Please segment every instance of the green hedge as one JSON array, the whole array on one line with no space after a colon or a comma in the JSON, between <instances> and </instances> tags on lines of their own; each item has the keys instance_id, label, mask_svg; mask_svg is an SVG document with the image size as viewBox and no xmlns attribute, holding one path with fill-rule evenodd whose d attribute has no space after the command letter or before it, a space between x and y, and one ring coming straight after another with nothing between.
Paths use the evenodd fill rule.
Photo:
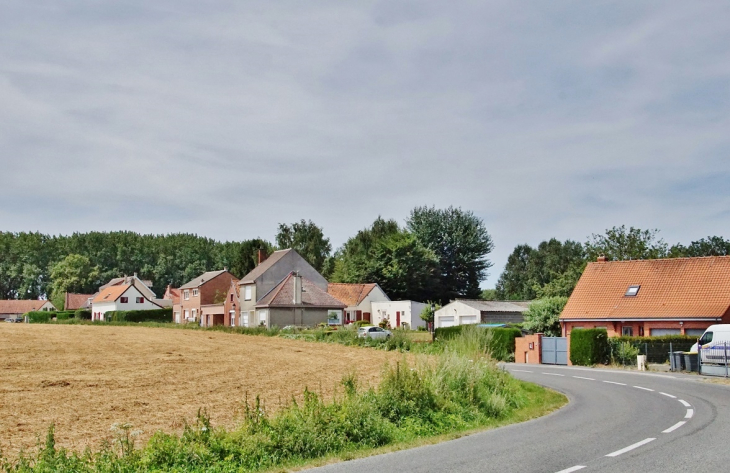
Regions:
<instances>
[{"instance_id":1,"label":"green hedge","mask_svg":"<svg viewBox=\"0 0 730 473\"><path fill-rule=\"evenodd\" d=\"M570 359L573 365L589 366L597 364L608 364L610 357L610 351L607 333L606 329L573 329L570 335Z\"/></svg>"},{"instance_id":2,"label":"green hedge","mask_svg":"<svg viewBox=\"0 0 730 473\"><path fill-rule=\"evenodd\" d=\"M56 321L57 320L67 320L71 318L75 317L75 311L57 311L59 312L55 312Z\"/></svg>"},{"instance_id":3,"label":"green hedge","mask_svg":"<svg viewBox=\"0 0 730 473\"><path fill-rule=\"evenodd\" d=\"M697 337L693 336L675 335L669 335L657 337L616 337L608 339L611 352L611 358L615 360L619 358L617 354L622 343L628 343L639 350L639 354L647 355L647 361L654 363L665 363L669 361L670 343L672 351L689 351L692 345L697 342Z\"/></svg>"},{"instance_id":4,"label":"green hedge","mask_svg":"<svg viewBox=\"0 0 730 473\"><path fill-rule=\"evenodd\" d=\"M87 309L79 309L75 311L75 318L81 320L91 320L92 315L92 311Z\"/></svg>"},{"instance_id":5,"label":"green hedge","mask_svg":"<svg viewBox=\"0 0 730 473\"><path fill-rule=\"evenodd\" d=\"M522 335L521 329L515 328L497 328L479 327L492 334L490 350L492 356L499 361L505 361L509 359L514 355L515 349L515 339ZM464 327L469 325L460 325L458 326L439 328L436 329L436 338L441 341L448 341L460 335Z\"/></svg>"},{"instance_id":6,"label":"green hedge","mask_svg":"<svg viewBox=\"0 0 730 473\"><path fill-rule=\"evenodd\" d=\"M27 313L22 317L28 317L28 323L46 323L50 322L52 316L55 316L56 312L40 311L32 311Z\"/></svg>"},{"instance_id":7,"label":"green hedge","mask_svg":"<svg viewBox=\"0 0 730 473\"><path fill-rule=\"evenodd\" d=\"M132 322L172 322L172 308L162 308L164 309L146 310L118 311L110 311L105 313L105 320L110 321L123 322L121 321Z\"/></svg>"}]
</instances>

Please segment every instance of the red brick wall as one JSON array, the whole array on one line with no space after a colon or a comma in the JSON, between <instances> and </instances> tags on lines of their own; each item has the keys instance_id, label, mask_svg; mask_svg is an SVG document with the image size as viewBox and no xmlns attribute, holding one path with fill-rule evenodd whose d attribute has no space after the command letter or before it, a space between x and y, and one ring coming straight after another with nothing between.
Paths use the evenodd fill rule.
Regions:
<instances>
[{"instance_id":1,"label":"red brick wall","mask_svg":"<svg viewBox=\"0 0 730 473\"><path fill-rule=\"evenodd\" d=\"M542 334L536 334L534 335L529 335L522 337L515 338L515 363L541 364L541 344ZM530 346L532 343L532 349Z\"/></svg>"},{"instance_id":2,"label":"red brick wall","mask_svg":"<svg viewBox=\"0 0 730 473\"><path fill-rule=\"evenodd\" d=\"M203 283L199 288L199 296L193 296L193 289L187 289L190 294L189 300L184 300L184 293L185 289L180 289L181 301L181 318L184 317L184 311L187 309L192 317L192 309L196 309L198 320L200 319L201 311L201 305L209 305L214 303L216 292L222 294L226 294L230 287L232 281L238 281L232 274L225 272L214 278Z\"/></svg>"},{"instance_id":3,"label":"red brick wall","mask_svg":"<svg viewBox=\"0 0 730 473\"><path fill-rule=\"evenodd\" d=\"M711 325L719 322L707 321L684 321L680 326L680 321L638 321L616 322L607 322L598 320L590 322L565 322L563 328L563 336L569 336L573 328L577 327L586 329L591 328L605 327L609 337L615 337L622 336L622 327L631 327L633 331L633 336L650 336L652 329L680 329L680 334L685 334L685 329L705 329Z\"/></svg>"},{"instance_id":4,"label":"red brick wall","mask_svg":"<svg viewBox=\"0 0 730 473\"><path fill-rule=\"evenodd\" d=\"M236 281L232 282L226 295L226 300L224 304L224 326L231 326L230 313L235 307L235 312L236 326L240 326L240 312L239 287Z\"/></svg>"}]
</instances>

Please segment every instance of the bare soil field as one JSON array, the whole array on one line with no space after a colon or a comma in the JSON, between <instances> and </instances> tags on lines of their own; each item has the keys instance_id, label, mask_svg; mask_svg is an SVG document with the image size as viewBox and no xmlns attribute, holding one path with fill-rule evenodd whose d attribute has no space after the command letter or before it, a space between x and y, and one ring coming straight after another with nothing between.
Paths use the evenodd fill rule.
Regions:
<instances>
[{"instance_id":1,"label":"bare soil field","mask_svg":"<svg viewBox=\"0 0 730 473\"><path fill-rule=\"evenodd\" d=\"M268 411L274 411L293 396L299 396L306 388L330 398L344 374L356 372L362 384L377 384L382 366L387 362L399 358L400 354L337 345L214 332L142 327L0 324L0 449L7 455L36 446L38 437L43 438L49 425L55 423L57 445L81 451L87 446L97 448L104 439L112 440L111 426L116 423L129 423L142 432L138 441L143 442L156 431L180 432L185 421L193 421L199 408L207 409L214 425L234 426L246 395L251 399L260 394Z\"/></svg>"}]
</instances>

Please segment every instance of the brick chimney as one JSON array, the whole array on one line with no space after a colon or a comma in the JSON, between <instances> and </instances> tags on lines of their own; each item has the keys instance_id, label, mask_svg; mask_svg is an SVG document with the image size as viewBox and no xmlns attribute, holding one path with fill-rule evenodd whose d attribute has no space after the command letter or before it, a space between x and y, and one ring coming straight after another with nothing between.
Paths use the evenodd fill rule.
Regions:
<instances>
[{"instance_id":1,"label":"brick chimney","mask_svg":"<svg viewBox=\"0 0 730 473\"><path fill-rule=\"evenodd\" d=\"M257 265L261 264L262 262L266 260L268 256L265 250L263 249L258 249L257 256Z\"/></svg>"},{"instance_id":2,"label":"brick chimney","mask_svg":"<svg viewBox=\"0 0 730 473\"><path fill-rule=\"evenodd\" d=\"M298 272L294 272L293 275L294 283L293 300L293 304L298 305L302 303L302 279Z\"/></svg>"},{"instance_id":3,"label":"brick chimney","mask_svg":"<svg viewBox=\"0 0 730 473\"><path fill-rule=\"evenodd\" d=\"M598 262L602 263L607 261L607 259L605 255L601 255L597 257L597 262Z\"/></svg>"}]
</instances>

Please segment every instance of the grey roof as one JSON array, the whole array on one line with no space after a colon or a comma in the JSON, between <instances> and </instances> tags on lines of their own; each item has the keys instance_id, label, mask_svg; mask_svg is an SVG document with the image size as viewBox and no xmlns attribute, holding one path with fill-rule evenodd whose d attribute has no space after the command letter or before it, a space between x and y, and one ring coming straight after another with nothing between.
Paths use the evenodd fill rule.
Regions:
<instances>
[{"instance_id":1,"label":"grey roof","mask_svg":"<svg viewBox=\"0 0 730 473\"><path fill-rule=\"evenodd\" d=\"M337 299L318 287L311 281L305 277L301 277L302 289L300 306L316 308L330 308L343 309L347 307L344 303ZM298 306L293 303L294 293L294 273L290 273L284 279L260 300L257 302L256 307L293 307Z\"/></svg>"},{"instance_id":2,"label":"grey roof","mask_svg":"<svg viewBox=\"0 0 730 473\"><path fill-rule=\"evenodd\" d=\"M294 250L290 249L274 251L267 259L262 262L240 280L238 284L248 284L252 283L263 274L277 262L287 254Z\"/></svg>"},{"instance_id":3,"label":"grey roof","mask_svg":"<svg viewBox=\"0 0 730 473\"><path fill-rule=\"evenodd\" d=\"M206 282L228 271L224 269L225 270L211 271L206 272L183 285L178 289L188 289L197 288Z\"/></svg>"},{"instance_id":4,"label":"grey roof","mask_svg":"<svg viewBox=\"0 0 730 473\"><path fill-rule=\"evenodd\" d=\"M459 302L483 312L515 312L522 313L526 312L528 307L529 307L530 301L490 301L476 300L458 299L453 302Z\"/></svg>"}]
</instances>

